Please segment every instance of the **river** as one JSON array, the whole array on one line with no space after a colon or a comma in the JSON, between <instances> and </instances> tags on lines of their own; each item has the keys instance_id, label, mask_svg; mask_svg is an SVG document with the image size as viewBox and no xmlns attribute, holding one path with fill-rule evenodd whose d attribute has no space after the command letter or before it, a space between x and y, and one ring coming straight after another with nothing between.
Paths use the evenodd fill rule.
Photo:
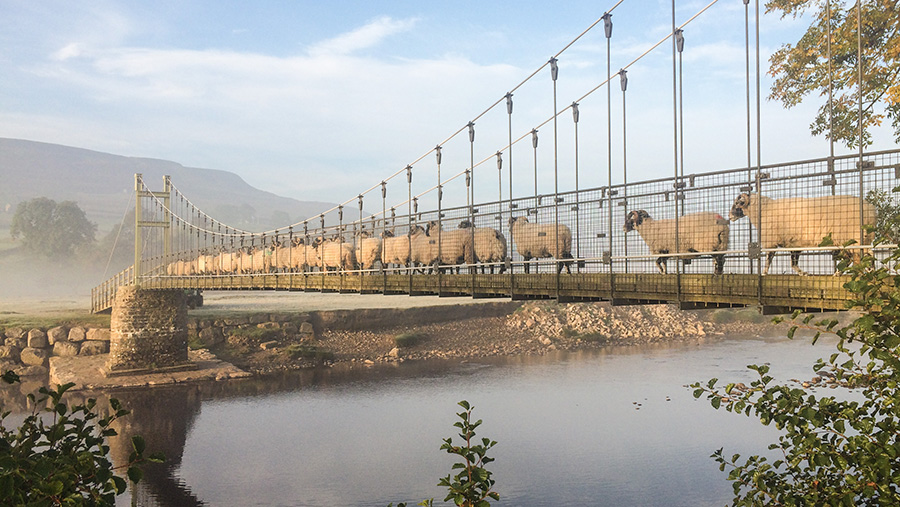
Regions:
<instances>
[{"instance_id":1,"label":"river","mask_svg":"<svg viewBox=\"0 0 900 507\"><path fill-rule=\"evenodd\" d=\"M695 345L611 348L602 351L458 362L423 362L341 371L333 369L295 373L276 377L115 393L134 410L127 431L144 434L150 448L163 449L170 458L165 466L147 469L147 476L131 496L120 497L119 505L285 506L382 506L400 501L443 500L444 491L435 484L449 473L453 458L439 449L444 437L456 436L457 402L466 399L474 406L474 416L484 421L476 433L499 442L489 453L497 460L490 465L503 506L573 506L596 505L687 506L724 505L731 497L731 485L708 455L723 445L727 454L766 453L766 445L777 440L777 431L744 416L713 410L705 399L695 400L684 384L711 378L747 382L753 378L745 365L771 363L771 374L780 379L810 378L813 359L831 354L833 342L750 337L733 337Z\"/></svg>"}]
</instances>

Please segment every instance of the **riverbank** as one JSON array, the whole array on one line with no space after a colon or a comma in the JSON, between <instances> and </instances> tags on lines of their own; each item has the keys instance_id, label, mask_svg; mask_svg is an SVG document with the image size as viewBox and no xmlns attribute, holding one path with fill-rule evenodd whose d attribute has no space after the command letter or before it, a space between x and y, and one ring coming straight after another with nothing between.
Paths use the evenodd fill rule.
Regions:
<instances>
[{"instance_id":1,"label":"riverbank","mask_svg":"<svg viewBox=\"0 0 900 507\"><path fill-rule=\"evenodd\" d=\"M733 335L784 336L786 330L772 324L769 318L758 315L754 309L682 311L673 305L614 306L604 303L519 302L428 297L403 297L288 293L207 293L204 307L188 312L192 349L209 351L226 368L232 368L258 375L318 366L342 365L353 368L388 362L527 355L657 343L703 342ZM35 319L51 338L50 326L78 327L79 315L97 325L97 318L73 306L76 300L36 302L20 302L16 307L5 305L0 320L0 328ZM87 370L79 374L79 363L90 370L99 360L65 360L66 380L89 376ZM60 362L52 348L65 349L52 342L69 338L48 339L47 367ZM231 369L229 376L210 373L165 381L176 382L236 376ZM29 344L20 337L17 342L4 344L24 350ZM159 381L142 378L132 385L152 385ZM117 386L128 380L118 377Z\"/></svg>"},{"instance_id":2,"label":"riverbank","mask_svg":"<svg viewBox=\"0 0 900 507\"><path fill-rule=\"evenodd\" d=\"M344 364L365 366L377 363L435 359L461 359L500 356L541 355L558 351L571 351L661 343L701 343L731 335L784 336L786 329L757 314L754 309L695 311L680 311L673 305L657 305L614 307L606 303L577 303L562 305L551 302L493 302L477 305L451 305L434 308L382 309L354 310L310 313L315 330L314 339L290 340L265 346L259 337L257 344L245 334L239 339L228 339L210 349L219 357L255 374L263 374L318 365Z\"/></svg>"}]
</instances>

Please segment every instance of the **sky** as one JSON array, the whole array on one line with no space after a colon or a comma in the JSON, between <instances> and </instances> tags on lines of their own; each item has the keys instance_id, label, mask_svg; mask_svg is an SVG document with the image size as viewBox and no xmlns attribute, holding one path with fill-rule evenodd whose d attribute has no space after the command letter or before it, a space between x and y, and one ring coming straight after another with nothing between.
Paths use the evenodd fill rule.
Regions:
<instances>
[{"instance_id":1,"label":"sky","mask_svg":"<svg viewBox=\"0 0 900 507\"><path fill-rule=\"evenodd\" d=\"M548 2L544 0L453 1L288 1L176 0L138 1L0 0L0 136L68 145L121 155L171 160L187 166L231 171L258 188L302 200L355 203L360 192L380 203L380 181L413 164L413 194L425 193L438 182L434 146L443 144L441 171L448 206L465 197L463 177L447 182L474 162L476 201L508 198L509 120L503 96L514 87L512 123L513 151L513 194L533 196L535 155L529 132L538 126L537 164L540 194L574 189L577 157L580 189L607 184L610 158L614 183L621 182L626 159L629 182L673 175L675 160L672 45L669 40L644 57L637 59L672 30L672 3L647 0ZM743 1L719 0L685 27L685 49L682 55L684 174L741 167L747 164L747 117ZM761 160L763 164L828 156L828 140L811 137L808 127L819 104L813 100L789 110L765 99L770 80L762 75ZM797 40L807 21L763 14L760 26L761 66L779 45ZM609 56L602 22L558 55L557 112L579 99L578 148L571 109L559 115L554 129L554 85L547 62L607 12L612 11L613 29ZM408 199L405 173L388 181L388 205ZM680 0L674 12L679 26L709 4ZM607 57L613 74L628 65L628 86L624 101L618 77L614 77L607 103ZM475 144L470 144L466 125L475 118ZM495 152L503 150L504 166L498 177ZM751 45L755 7L750 3Z\"/></svg>"}]
</instances>

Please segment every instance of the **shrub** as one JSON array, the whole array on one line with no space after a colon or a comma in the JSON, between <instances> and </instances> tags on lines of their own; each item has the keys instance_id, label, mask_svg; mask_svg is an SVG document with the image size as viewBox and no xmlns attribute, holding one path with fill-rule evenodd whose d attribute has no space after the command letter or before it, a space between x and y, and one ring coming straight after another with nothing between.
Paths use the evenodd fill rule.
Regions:
<instances>
[{"instance_id":1,"label":"shrub","mask_svg":"<svg viewBox=\"0 0 900 507\"><path fill-rule=\"evenodd\" d=\"M394 342L397 347L410 347L414 346L423 342L427 337L424 333L416 332L408 332L400 334L394 337Z\"/></svg>"},{"instance_id":2,"label":"shrub","mask_svg":"<svg viewBox=\"0 0 900 507\"><path fill-rule=\"evenodd\" d=\"M330 351L317 346L302 344L290 344L285 350L285 351L291 359L314 359L319 362L334 359L334 353Z\"/></svg>"},{"instance_id":3,"label":"shrub","mask_svg":"<svg viewBox=\"0 0 900 507\"><path fill-rule=\"evenodd\" d=\"M38 397L29 393L28 398L35 408L18 429L12 431L1 424L10 412L0 414L0 496L7 505L114 505L116 496L126 490L126 480L114 474L123 468L132 482L138 482L142 477L142 471L137 465L143 462L162 462L164 458L159 454L145 455L145 443L141 436L132 437L133 450L127 463L115 467L108 457L109 449L105 442L106 437L117 435L111 424L128 413L114 397L109 400L112 415L101 419L95 411L96 400L90 399L83 404L68 408L62 401L63 394L75 384L65 384L52 391L45 387L40 388ZM19 382L18 376L8 371L1 378L9 384Z\"/></svg>"},{"instance_id":4,"label":"shrub","mask_svg":"<svg viewBox=\"0 0 900 507\"><path fill-rule=\"evenodd\" d=\"M900 252L894 251L886 261L886 266L877 267L873 257L867 255L856 266L843 259L838 267L853 278L843 286L854 295L847 305L861 310L861 315L848 325L841 327L837 319L827 317L814 321L814 315L793 314L794 324L787 333L791 339L799 328L814 330L813 343L824 332L838 337L837 350L827 360L819 359L813 367L817 376L798 386L777 383L769 373L769 366L749 365L749 369L756 372L756 379L749 385L730 383L722 386L717 379L691 385L695 397L706 395L713 407L753 416L765 425L774 424L782 432L778 441L768 447L777 453L777 460L757 455L744 459L738 454L728 457L720 448L712 456L733 483L735 505L900 505L900 388L900 292L896 287L900 286ZM805 391L806 385L836 387L855 391L852 396L838 399L833 396L818 397Z\"/></svg>"},{"instance_id":5,"label":"shrub","mask_svg":"<svg viewBox=\"0 0 900 507\"><path fill-rule=\"evenodd\" d=\"M452 465L452 470L460 470L454 475L448 475L440 479L438 485L447 488L448 493L444 501L452 500L454 504L460 507L491 507L487 499L499 500L499 494L493 490L495 482L492 478L492 473L483 466L495 461L486 454L497 442L483 437L480 444L475 443L476 429L482 424L482 420L472 421L472 413L473 409L467 401L463 400L457 404L465 410L456 414L461 420L452 425L460 430L458 435L463 441L463 445L453 445L452 437L445 439L440 449L459 457L461 461ZM427 507L433 506L433 499L427 499L416 505ZM397 507L406 507L406 503L399 503Z\"/></svg>"}]
</instances>

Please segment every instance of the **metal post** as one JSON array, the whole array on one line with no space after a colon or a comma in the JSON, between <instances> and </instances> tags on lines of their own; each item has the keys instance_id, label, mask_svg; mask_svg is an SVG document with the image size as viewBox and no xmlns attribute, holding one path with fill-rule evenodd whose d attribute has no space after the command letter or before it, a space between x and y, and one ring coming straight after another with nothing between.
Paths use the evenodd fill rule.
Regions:
<instances>
[{"instance_id":1,"label":"metal post","mask_svg":"<svg viewBox=\"0 0 900 507\"><path fill-rule=\"evenodd\" d=\"M470 234L470 238L473 250L472 255L473 265L475 256L474 250L475 234L475 223L474 176L474 143L475 137L474 122L468 122L468 129L470 145L470 168L467 177L467 186L469 186L471 198L471 203L469 207ZM471 281L471 292L474 298L475 292L475 271L474 266L468 266L472 274ZM463 261L466 262L465 256Z\"/></svg>"},{"instance_id":2,"label":"metal post","mask_svg":"<svg viewBox=\"0 0 900 507\"><path fill-rule=\"evenodd\" d=\"M575 204L573 208L576 219L575 227L576 231L575 236L575 255L577 259L581 260L580 249L580 221L579 206L580 202L579 187L579 148L578 139L579 105L577 102L573 102L571 106L573 115L574 129L574 144L575 156L574 160L575 178ZM578 273L580 271L580 261L576 263Z\"/></svg>"},{"instance_id":3,"label":"metal post","mask_svg":"<svg viewBox=\"0 0 900 507\"><path fill-rule=\"evenodd\" d=\"M673 99L674 157L674 171L675 189L674 193L675 197L674 201L675 213L675 254L680 253L679 234L680 234L679 217L679 197L680 190L678 140L679 135L678 120L677 70L676 53L677 49L675 15L675 0L672 0L672 52L673 74ZM676 286L677 300L681 302L681 257L676 255Z\"/></svg>"},{"instance_id":4,"label":"metal post","mask_svg":"<svg viewBox=\"0 0 900 507\"><path fill-rule=\"evenodd\" d=\"M142 217L142 173L135 173L135 201L136 205L135 212L135 239L134 262L134 283L135 287L140 287L141 269L141 254L142 246L141 241L142 231L140 224Z\"/></svg>"},{"instance_id":5,"label":"metal post","mask_svg":"<svg viewBox=\"0 0 900 507\"><path fill-rule=\"evenodd\" d=\"M834 174L834 141L833 118L833 84L832 57L831 10L830 8L831 0L826 0L827 45L828 73L828 97L829 119L829 149L828 172L831 173L832 178L835 178ZM832 195L836 195L836 180L831 186L831 191Z\"/></svg>"},{"instance_id":6,"label":"metal post","mask_svg":"<svg viewBox=\"0 0 900 507\"><path fill-rule=\"evenodd\" d=\"M509 200L508 207L510 220L513 215L513 156L512 133L512 115L513 109L512 92L506 93L506 101L508 117L508 133L509 155L509 175L508 179L509 191ZM513 298L513 270L511 262L509 264L510 286L510 297ZM512 234L510 229L509 240L508 258L512 260L513 244ZM501 218L501 227L503 221Z\"/></svg>"},{"instance_id":7,"label":"metal post","mask_svg":"<svg viewBox=\"0 0 900 507\"><path fill-rule=\"evenodd\" d=\"M408 242L408 254L411 263L412 254L411 243L411 235L413 215L412 208L413 202L411 190L412 178L412 165L406 165L406 173L408 185L408 218L407 235L410 239ZM413 288L412 276L408 276L408 294L412 296Z\"/></svg>"},{"instance_id":8,"label":"metal post","mask_svg":"<svg viewBox=\"0 0 900 507\"><path fill-rule=\"evenodd\" d=\"M553 82L553 123L554 131L553 135L554 163L554 200L555 246L554 257L555 261L554 266L556 273L556 299L559 300L560 293L561 277L560 261L559 220L558 155L558 126L557 93L558 63L556 58L550 58L551 72L551 78Z\"/></svg>"},{"instance_id":9,"label":"metal post","mask_svg":"<svg viewBox=\"0 0 900 507\"><path fill-rule=\"evenodd\" d=\"M863 206L864 202L863 159L863 144L864 140L863 121L863 86L862 63L863 58L862 45L861 5L862 0L857 0L857 49L858 53L857 62L858 94L858 106L859 140L858 152L859 160L859 197L860 203L859 207L860 231L860 239L859 244L862 245L865 240L865 232L863 228L864 218L864 213Z\"/></svg>"},{"instance_id":10,"label":"metal post","mask_svg":"<svg viewBox=\"0 0 900 507\"><path fill-rule=\"evenodd\" d=\"M613 267L612 255L613 253L613 211L612 188L612 169L611 156L612 146L611 127L612 123L611 116L611 89L610 85L611 75L611 68L610 64L611 54L611 38L613 31L613 24L611 20L611 14L607 11L602 17L604 24L604 32L607 43L607 157L607 191L606 191L608 202L608 237L609 261L610 300L614 300Z\"/></svg>"},{"instance_id":11,"label":"metal post","mask_svg":"<svg viewBox=\"0 0 900 507\"><path fill-rule=\"evenodd\" d=\"M437 145L435 149L436 153L437 171L438 186L437 189L438 211L438 240L438 265L437 269L438 285L438 292L440 295L442 284L442 279L440 265L440 260L442 253L442 249L440 229L442 228L442 193L441 170L442 155L441 152L441 146ZM410 258L410 263L413 261Z\"/></svg>"},{"instance_id":12,"label":"metal post","mask_svg":"<svg viewBox=\"0 0 900 507\"><path fill-rule=\"evenodd\" d=\"M626 69L620 69L619 73L620 79L620 85L622 93L623 129L623 187L622 185L623 193L624 213L627 217L628 209L628 202L627 197L628 193L627 162L627 128L626 105L626 94L628 81ZM625 258L624 263L624 272L628 274L628 258L627 241L623 241L623 253Z\"/></svg>"},{"instance_id":13,"label":"metal post","mask_svg":"<svg viewBox=\"0 0 900 507\"><path fill-rule=\"evenodd\" d=\"M750 56L749 33L749 4L750 0L743 0L745 8L745 52L746 74L746 98L747 120L746 126L747 138L747 182L753 181L751 150L752 152L751 119L751 96L750 73ZM749 242L752 243L753 235L753 227L748 218L747 225ZM754 270L753 263L749 261L750 275Z\"/></svg>"}]
</instances>

